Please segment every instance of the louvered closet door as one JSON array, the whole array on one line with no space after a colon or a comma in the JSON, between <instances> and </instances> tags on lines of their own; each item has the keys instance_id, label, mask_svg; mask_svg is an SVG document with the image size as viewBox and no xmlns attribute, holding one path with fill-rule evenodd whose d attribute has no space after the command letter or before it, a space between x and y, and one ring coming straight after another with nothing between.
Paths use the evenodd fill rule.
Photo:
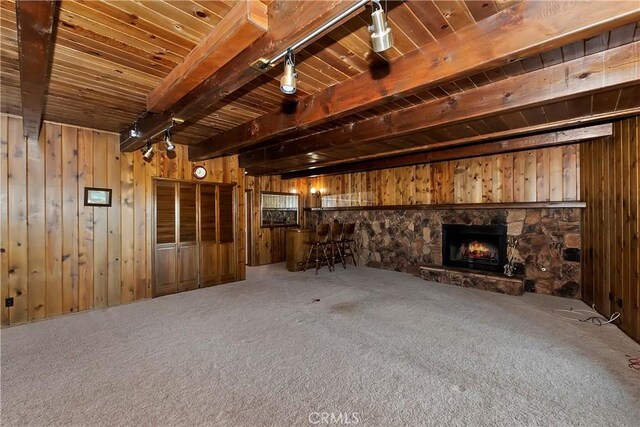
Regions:
<instances>
[{"instance_id":1,"label":"louvered closet door","mask_svg":"<svg viewBox=\"0 0 640 427\"><path fill-rule=\"evenodd\" d=\"M212 185L200 185L200 207L199 211L200 227L200 287L211 286L220 283L218 269L218 254L216 210L217 202L216 187Z\"/></svg>"},{"instance_id":2,"label":"louvered closet door","mask_svg":"<svg viewBox=\"0 0 640 427\"><path fill-rule=\"evenodd\" d=\"M199 262L198 247L197 224L197 206L196 185L187 183L179 183L178 203L179 207L178 233L179 239L177 247L178 285L178 292L181 292L198 288L198 278Z\"/></svg>"},{"instance_id":3,"label":"louvered closet door","mask_svg":"<svg viewBox=\"0 0 640 427\"><path fill-rule=\"evenodd\" d=\"M176 217L176 184L173 182L159 181L155 181L155 222L154 275L154 296L158 296L177 293L176 268L177 240Z\"/></svg>"},{"instance_id":4,"label":"louvered closet door","mask_svg":"<svg viewBox=\"0 0 640 427\"><path fill-rule=\"evenodd\" d=\"M220 282L223 283L231 282L236 280L236 269L237 269L235 225L236 221L235 196L235 190L234 186L221 186L219 188L218 206L219 210L219 240L220 244L219 251L219 265Z\"/></svg>"}]
</instances>

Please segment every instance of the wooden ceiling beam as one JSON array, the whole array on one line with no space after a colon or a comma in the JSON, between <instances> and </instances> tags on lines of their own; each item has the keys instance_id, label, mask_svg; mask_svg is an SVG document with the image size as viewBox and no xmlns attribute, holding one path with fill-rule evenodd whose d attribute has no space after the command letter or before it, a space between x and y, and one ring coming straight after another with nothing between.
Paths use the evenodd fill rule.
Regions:
<instances>
[{"instance_id":1,"label":"wooden ceiling beam","mask_svg":"<svg viewBox=\"0 0 640 427\"><path fill-rule=\"evenodd\" d=\"M442 83L502 65L583 39L597 35L623 25L640 20L640 9L636 1L608 2L570 2L554 0L541 2L524 2L473 25L442 38L436 43L431 43L391 61L384 70L364 72L348 80L302 100L297 105L294 111L277 111L264 115L245 124L207 139L189 149L189 159L200 160L236 153L260 142L304 128L324 123Z\"/></svg>"},{"instance_id":2,"label":"wooden ceiling beam","mask_svg":"<svg viewBox=\"0 0 640 427\"><path fill-rule=\"evenodd\" d=\"M559 131L498 141L455 147L439 150L387 158L355 162L344 165L338 165L323 167L313 170L307 170L282 174L282 179L286 179L325 175L330 175L365 171L399 167L469 158L520 151L570 144L598 138L611 136L613 132L613 127L611 123L607 123L588 127Z\"/></svg>"},{"instance_id":3,"label":"wooden ceiling beam","mask_svg":"<svg viewBox=\"0 0 640 427\"><path fill-rule=\"evenodd\" d=\"M37 141L39 134L43 115L46 89L49 81L54 38L54 26L57 10L57 2L49 0L41 1L16 1L17 40L18 46L20 74L20 83L24 136Z\"/></svg>"},{"instance_id":4,"label":"wooden ceiling beam","mask_svg":"<svg viewBox=\"0 0 640 427\"><path fill-rule=\"evenodd\" d=\"M424 145L375 153L361 156L319 162L304 165L301 159L295 167L283 166L276 161L245 168L246 173L251 176L268 175L285 175L296 172L309 174L303 176L317 175L327 168L336 166L336 170L346 171L353 164L367 161L371 162L396 157L405 156L408 160L412 154L423 154L427 152L473 144L477 144L504 140L508 138L518 138L530 135L536 135L547 132L570 129L574 129L579 126L588 126L640 115L640 100L638 106L616 111L577 117L543 124L461 138L429 144L429 150L425 149ZM302 157L298 156L297 158L287 159L290 165ZM410 136L420 138L420 134L414 134ZM402 137L391 140L403 141Z\"/></svg>"},{"instance_id":5,"label":"wooden ceiling beam","mask_svg":"<svg viewBox=\"0 0 640 427\"><path fill-rule=\"evenodd\" d=\"M435 100L305 137L284 142L277 145L241 154L239 166L247 168L267 162L337 147L344 148L368 142L390 139L445 126L474 120L543 105L547 103L576 98L620 87L640 84L640 41L626 45L529 73L517 76L451 96ZM430 149L429 144L417 149Z\"/></svg>"},{"instance_id":6,"label":"wooden ceiling beam","mask_svg":"<svg viewBox=\"0 0 640 427\"><path fill-rule=\"evenodd\" d=\"M238 2L204 39L177 65L147 97L147 110L154 112L162 112L168 108L221 68L254 42L268 30L268 24L267 5L257 0L243 0Z\"/></svg>"},{"instance_id":7,"label":"wooden ceiling beam","mask_svg":"<svg viewBox=\"0 0 640 427\"><path fill-rule=\"evenodd\" d=\"M261 57L270 57L279 53L320 25L352 6L352 2L345 0L324 0L322 1L283 1L270 4L269 21L269 30L252 44L249 48L245 49L168 109L161 113L150 113L143 116L130 126L121 132L121 151L133 151L143 146L148 138L160 132L175 118L183 120L187 123L192 119L201 114L217 102L262 74L263 73L249 66ZM139 130L139 136L131 137L131 130Z\"/></svg>"}]
</instances>

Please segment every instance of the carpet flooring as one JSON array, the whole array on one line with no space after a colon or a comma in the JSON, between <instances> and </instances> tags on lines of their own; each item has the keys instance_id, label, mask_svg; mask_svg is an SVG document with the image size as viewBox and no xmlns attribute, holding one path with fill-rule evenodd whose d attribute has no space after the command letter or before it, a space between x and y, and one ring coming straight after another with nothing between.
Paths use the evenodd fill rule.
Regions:
<instances>
[{"instance_id":1,"label":"carpet flooring","mask_svg":"<svg viewBox=\"0 0 640 427\"><path fill-rule=\"evenodd\" d=\"M337 273L288 273L283 264L248 269L247 281L4 329L1 333L1 425L145 425L287 426L340 425L389 426L454 425L494 426L543 425L637 426L640 421L640 372L628 367L627 355L640 355L640 347L612 325L598 326L561 319L550 310L560 308L588 308L578 301L534 294L516 297L428 282L407 274L364 268L338 269Z\"/></svg>"}]
</instances>

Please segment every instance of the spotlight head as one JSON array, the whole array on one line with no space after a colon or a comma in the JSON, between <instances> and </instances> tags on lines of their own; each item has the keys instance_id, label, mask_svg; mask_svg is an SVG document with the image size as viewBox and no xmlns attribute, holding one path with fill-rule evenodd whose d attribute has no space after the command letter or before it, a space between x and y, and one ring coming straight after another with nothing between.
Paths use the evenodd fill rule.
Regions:
<instances>
[{"instance_id":1,"label":"spotlight head","mask_svg":"<svg viewBox=\"0 0 640 427\"><path fill-rule=\"evenodd\" d=\"M146 160L151 160L151 159L153 156L154 150L152 145L148 142L146 146L141 150L142 152L143 158Z\"/></svg>"},{"instance_id":2,"label":"spotlight head","mask_svg":"<svg viewBox=\"0 0 640 427\"><path fill-rule=\"evenodd\" d=\"M285 61L285 65L284 74L281 79L280 86L281 91L286 94L294 94L297 89L297 74L295 71L295 66L293 52L290 50L287 54Z\"/></svg>"},{"instance_id":3,"label":"spotlight head","mask_svg":"<svg viewBox=\"0 0 640 427\"><path fill-rule=\"evenodd\" d=\"M168 130L166 130L164 136L164 143L167 151L174 151L175 149L175 145L172 143L171 138L170 131Z\"/></svg>"},{"instance_id":4,"label":"spotlight head","mask_svg":"<svg viewBox=\"0 0 640 427\"><path fill-rule=\"evenodd\" d=\"M297 74L295 73L293 65L288 65L288 63L285 67L285 72L281 79L280 88L283 93L288 94L293 94L297 91L296 82Z\"/></svg>"},{"instance_id":5,"label":"spotlight head","mask_svg":"<svg viewBox=\"0 0 640 427\"><path fill-rule=\"evenodd\" d=\"M379 8L371 13L372 20L372 24L369 28L371 35L372 47L375 52L382 52L391 48L394 44L392 32L390 27L388 27L385 14L379 3L375 2L373 4L378 6Z\"/></svg>"}]
</instances>

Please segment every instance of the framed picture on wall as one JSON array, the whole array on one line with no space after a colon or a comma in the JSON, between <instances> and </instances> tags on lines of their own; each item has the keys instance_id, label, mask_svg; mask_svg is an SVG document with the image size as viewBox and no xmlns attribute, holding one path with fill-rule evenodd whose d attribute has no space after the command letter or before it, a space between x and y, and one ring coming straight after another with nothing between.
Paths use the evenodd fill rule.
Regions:
<instances>
[{"instance_id":1,"label":"framed picture on wall","mask_svg":"<svg viewBox=\"0 0 640 427\"><path fill-rule=\"evenodd\" d=\"M89 187L85 187L84 196L84 205L87 206L110 207L112 203L112 189Z\"/></svg>"}]
</instances>

